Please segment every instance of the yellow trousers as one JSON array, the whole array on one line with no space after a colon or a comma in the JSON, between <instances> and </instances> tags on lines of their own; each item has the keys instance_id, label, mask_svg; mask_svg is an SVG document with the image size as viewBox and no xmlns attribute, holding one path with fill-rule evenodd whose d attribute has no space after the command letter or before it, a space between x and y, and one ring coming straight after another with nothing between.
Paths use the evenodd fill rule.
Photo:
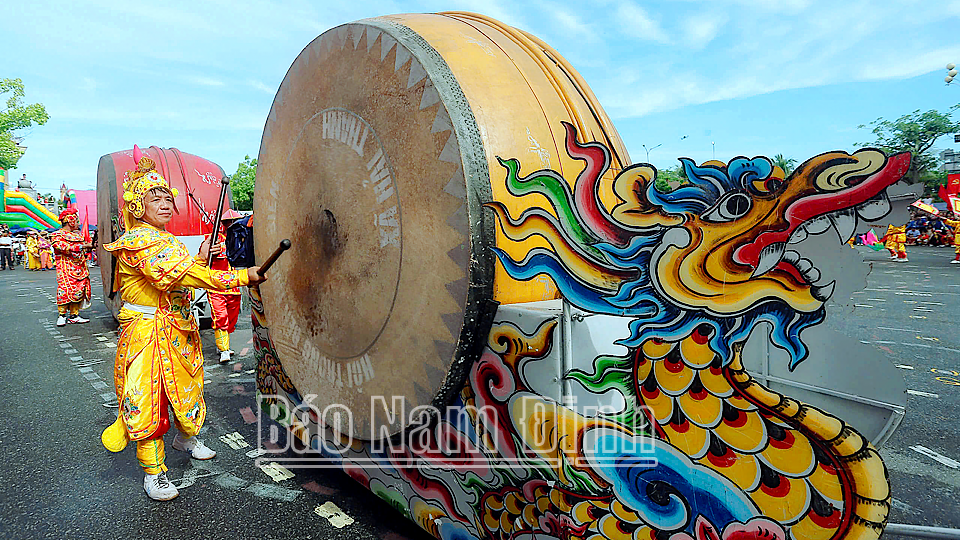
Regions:
<instances>
[{"instance_id":1,"label":"yellow trousers","mask_svg":"<svg viewBox=\"0 0 960 540\"><path fill-rule=\"evenodd\" d=\"M58 305L58 311L60 316L65 316L69 313L71 315L78 315L81 307L81 302L70 302L72 303L62 304Z\"/></svg>"},{"instance_id":2,"label":"yellow trousers","mask_svg":"<svg viewBox=\"0 0 960 540\"><path fill-rule=\"evenodd\" d=\"M137 457L141 466L144 470L146 474L156 474L167 471L165 464L165 449L162 437L157 439L141 440L137 441Z\"/></svg>"},{"instance_id":3,"label":"yellow trousers","mask_svg":"<svg viewBox=\"0 0 960 540\"><path fill-rule=\"evenodd\" d=\"M230 349L230 345L229 334L226 330L222 329L215 329L214 332L215 340L217 347L218 351L226 351Z\"/></svg>"}]
</instances>

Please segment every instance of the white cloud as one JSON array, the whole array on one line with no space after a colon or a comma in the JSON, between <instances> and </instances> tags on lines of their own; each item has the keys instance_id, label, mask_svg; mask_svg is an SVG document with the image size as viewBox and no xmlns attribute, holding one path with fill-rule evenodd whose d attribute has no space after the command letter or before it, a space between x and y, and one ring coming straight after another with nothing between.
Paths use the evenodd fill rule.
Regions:
<instances>
[{"instance_id":1,"label":"white cloud","mask_svg":"<svg viewBox=\"0 0 960 540\"><path fill-rule=\"evenodd\" d=\"M657 21L652 18L643 8L629 1L621 1L616 4L612 15L623 33L636 39L652 41L662 43L670 43L669 37Z\"/></svg>"},{"instance_id":2,"label":"white cloud","mask_svg":"<svg viewBox=\"0 0 960 540\"><path fill-rule=\"evenodd\" d=\"M256 89L261 91L272 95L276 93L277 89L269 86L258 80L249 80L248 85Z\"/></svg>"},{"instance_id":3,"label":"white cloud","mask_svg":"<svg viewBox=\"0 0 960 540\"><path fill-rule=\"evenodd\" d=\"M727 23L728 17L724 14L700 14L691 16L685 19L682 24L682 32L684 44L692 48L698 49L702 48L712 41L717 35L721 27Z\"/></svg>"},{"instance_id":4,"label":"white cloud","mask_svg":"<svg viewBox=\"0 0 960 540\"><path fill-rule=\"evenodd\" d=\"M215 87L224 86L225 83L221 80L210 77L202 76L192 76L187 78L188 81L198 85L205 86L210 86Z\"/></svg>"}]
</instances>

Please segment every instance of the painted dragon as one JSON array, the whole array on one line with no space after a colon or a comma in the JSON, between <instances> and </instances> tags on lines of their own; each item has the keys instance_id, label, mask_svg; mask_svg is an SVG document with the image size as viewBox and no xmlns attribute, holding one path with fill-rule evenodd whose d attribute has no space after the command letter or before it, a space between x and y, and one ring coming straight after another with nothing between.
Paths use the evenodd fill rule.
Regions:
<instances>
[{"instance_id":1,"label":"painted dragon","mask_svg":"<svg viewBox=\"0 0 960 540\"><path fill-rule=\"evenodd\" d=\"M495 323L481 358L473 365L457 402L443 419L384 449L365 442L334 448L308 435L292 414L286 417L295 433L433 535L442 539L741 540L877 538L886 522L890 497L886 469L873 447L861 435L836 417L760 386L744 370L740 353L751 331L763 322L771 327L770 342L789 353L793 369L811 353L801 336L804 329L823 322L836 280L803 255L803 240L810 235L837 233L838 245L852 236L858 220L877 221L891 210L885 190L907 173L909 154L887 156L875 149L826 153L807 160L788 176L767 158L736 158L728 162L680 160L688 182L668 192L656 188L656 169L647 163L630 166L615 176L612 186L619 202L608 210L600 200L600 180L610 167L610 153L602 143L579 143L575 129L566 123L566 153L585 164L572 186L556 171L545 169L523 176L517 159L501 159L509 192L518 198L536 193L547 198L551 208L531 207L515 218L498 202L488 203L508 240L516 243L537 234L550 246L532 248L518 261L500 247L493 249L508 275L521 281L549 275L566 301L582 311L628 318L629 333L618 342L629 354L594 358L592 370L570 370L567 379L597 394L615 390L627 403L623 410L586 415L538 394L524 376L526 368L557 348L556 320L527 331L510 322ZM278 363L262 318L262 305L254 298L259 390L264 396L285 392L295 405L303 402Z\"/></svg>"}]
</instances>

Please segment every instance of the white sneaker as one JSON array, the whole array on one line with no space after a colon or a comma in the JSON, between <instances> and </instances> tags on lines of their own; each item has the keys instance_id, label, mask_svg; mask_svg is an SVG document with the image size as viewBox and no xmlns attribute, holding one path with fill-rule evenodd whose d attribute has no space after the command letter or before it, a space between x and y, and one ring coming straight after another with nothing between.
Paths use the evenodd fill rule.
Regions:
<instances>
[{"instance_id":1,"label":"white sneaker","mask_svg":"<svg viewBox=\"0 0 960 540\"><path fill-rule=\"evenodd\" d=\"M179 494L178 490L166 477L165 471L160 473L152 475L150 474L145 475L144 482L144 490L151 499L161 501L165 501L175 499Z\"/></svg>"},{"instance_id":2,"label":"white sneaker","mask_svg":"<svg viewBox=\"0 0 960 540\"><path fill-rule=\"evenodd\" d=\"M888 258L891 260L897 260L898 258L898 256L897 255L893 255Z\"/></svg>"},{"instance_id":3,"label":"white sneaker","mask_svg":"<svg viewBox=\"0 0 960 540\"><path fill-rule=\"evenodd\" d=\"M898 257L897 262L904 263L908 262L908 259L906 258L899 258Z\"/></svg>"},{"instance_id":4,"label":"white sneaker","mask_svg":"<svg viewBox=\"0 0 960 540\"><path fill-rule=\"evenodd\" d=\"M66 326L67 322L66 318L62 315L60 315L57 320L56 326L61 327Z\"/></svg>"},{"instance_id":5,"label":"white sneaker","mask_svg":"<svg viewBox=\"0 0 960 540\"><path fill-rule=\"evenodd\" d=\"M220 351L220 355L219 360L220 363L225 363L230 361L231 359L231 351L227 350L228 351Z\"/></svg>"},{"instance_id":6,"label":"white sneaker","mask_svg":"<svg viewBox=\"0 0 960 540\"><path fill-rule=\"evenodd\" d=\"M960 264L960 260L955 260L957 259L950 261L950 264Z\"/></svg>"},{"instance_id":7,"label":"white sneaker","mask_svg":"<svg viewBox=\"0 0 960 540\"><path fill-rule=\"evenodd\" d=\"M87 319L83 318L78 315L74 315L67 319L67 323L74 324L80 324L87 323L90 321Z\"/></svg>"},{"instance_id":8,"label":"white sneaker","mask_svg":"<svg viewBox=\"0 0 960 540\"><path fill-rule=\"evenodd\" d=\"M174 449L190 453L192 458L200 460L209 460L216 456L216 452L206 446L194 436L184 440L179 432L173 440L172 445Z\"/></svg>"}]
</instances>

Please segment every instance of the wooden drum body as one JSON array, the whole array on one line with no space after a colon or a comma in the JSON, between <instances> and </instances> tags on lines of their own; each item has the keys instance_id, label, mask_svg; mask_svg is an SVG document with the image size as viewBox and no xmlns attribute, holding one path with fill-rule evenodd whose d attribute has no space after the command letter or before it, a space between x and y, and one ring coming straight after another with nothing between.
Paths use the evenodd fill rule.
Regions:
<instances>
[{"instance_id":1,"label":"wooden drum body","mask_svg":"<svg viewBox=\"0 0 960 540\"><path fill-rule=\"evenodd\" d=\"M484 345L496 304L557 298L556 288L547 280L523 283L512 280L494 260L491 249L503 240L485 203L502 202L514 216L530 205L547 204L542 196L516 198L508 193L502 180L506 171L497 159L514 157L575 174L582 166L563 152L563 122L574 124L585 138L606 141L615 152L610 178L628 159L617 134L587 87L556 52L522 32L477 15L454 13L433 15L399 15L359 21L329 30L305 47L283 80L265 126L258 164L255 200L257 260L264 260L282 238L290 238L295 248L272 269L271 280L261 287L264 312L270 316L270 332L283 368L301 394L316 394L314 405L321 410L335 404L347 406L353 418L342 417L335 429L367 440L396 433L409 423L409 416L395 406L399 397L408 411L415 406L445 405L460 388L466 371ZM520 256L531 245L547 245L538 237L502 247Z\"/></svg>"},{"instance_id":2,"label":"wooden drum body","mask_svg":"<svg viewBox=\"0 0 960 540\"><path fill-rule=\"evenodd\" d=\"M188 193L192 192L211 215L216 211L218 199L221 193L221 180L225 175L223 169L217 164L198 156L182 152L175 148L152 147L142 149L143 155L154 161L158 172L179 192L175 200L178 211L168 225L166 230L178 237L193 251L198 248L204 234L208 234L212 228L212 224L202 217L195 204L189 200ZM111 253L101 247L116 240L124 231L120 210L124 183L129 172L137 168L133 158L133 149L109 153L100 158L97 174L97 202L99 230L98 257L102 277L104 301L116 317L120 308L120 299L113 291L116 262ZM225 208L229 207L230 197L228 192L225 202Z\"/></svg>"}]
</instances>

